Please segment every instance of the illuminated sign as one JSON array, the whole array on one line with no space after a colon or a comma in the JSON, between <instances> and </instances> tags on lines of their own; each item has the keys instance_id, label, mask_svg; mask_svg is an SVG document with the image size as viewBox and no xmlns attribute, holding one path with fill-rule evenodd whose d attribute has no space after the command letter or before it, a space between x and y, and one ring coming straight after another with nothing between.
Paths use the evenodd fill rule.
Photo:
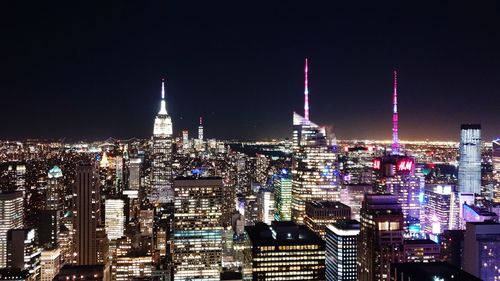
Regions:
<instances>
[{"instance_id":1,"label":"illuminated sign","mask_svg":"<svg viewBox=\"0 0 500 281\"><path fill-rule=\"evenodd\" d=\"M414 162L413 163L413 159L409 158L405 158L398 160L397 165L396 167L397 171L403 172L407 172L412 170Z\"/></svg>"},{"instance_id":2,"label":"illuminated sign","mask_svg":"<svg viewBox=\"0 0 500 281\"><path fill-rule=\"evenodd\" d=\"M376 170L380 170L381 166L381 160L379 159L374 159L372 165L373 169Z\"/></svg>"}]
</instances>

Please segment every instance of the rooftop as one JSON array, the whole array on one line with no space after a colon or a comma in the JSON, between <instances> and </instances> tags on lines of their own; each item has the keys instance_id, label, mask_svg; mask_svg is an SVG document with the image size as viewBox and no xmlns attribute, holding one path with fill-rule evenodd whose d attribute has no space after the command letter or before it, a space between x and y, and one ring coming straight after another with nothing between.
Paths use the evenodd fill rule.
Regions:
<instances>
[{"instance_id":1,"label":"rooftop","mask_svg":"<svg viewBox=\"0 0 500 281\"><path fill-rule=\"evenodd\" d=\"M324 245L324 241L319 236L304 225L298 225L295 223L290 221L282 222L273 221L270 226L262 222L258 222L253 226L246 226L245 229L253 246L270 245L268 246L277 245L304 245L317 244Z\"/></svg>"}]
</instances>

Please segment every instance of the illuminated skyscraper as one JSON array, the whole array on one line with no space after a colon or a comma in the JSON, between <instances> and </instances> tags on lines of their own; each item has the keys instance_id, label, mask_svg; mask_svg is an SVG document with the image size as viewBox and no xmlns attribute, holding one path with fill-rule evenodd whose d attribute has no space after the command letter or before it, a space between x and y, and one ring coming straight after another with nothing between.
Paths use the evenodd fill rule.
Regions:
<instances>
[{"instance_id":1,"label":"illuminated skyscraper","mask_svg":"<svg viewBox=\"0 0 500 281\"><path fill-rule=\"evenodd\" d=\"M57 248L49 250L43 250L41 253L41 275L40 281L52 281L53 279L58 273L61 266L61 257L60 250Z\"/></svg>"},{"instance_id":2,"label":"illuminated skyscraper","mask_svg":"<svg viewBox=\"0 0 500 281\"><path fill-rule=\"evenodd\" d=\"M275 221L290 221L291 219L292 182L291 178L286 169L280 175L276 175L273 180L274 191L275 197L276 210L275 215Z\"/></svg>"},{"instance_id":3,"label":"illuminated skyscraper","mask_svg":"<svg viewBox=\"0 0 500 281\"><path fill-rule=\"evenodd\" d=\"M392 122L393 120L392 135L392 140L391 151L393 155L399 155L400 153L400 148L398 132L398 114L397 103L398 105L397 98L397 71L394 71L394 79L393 100L393 117Z\"/></svg>"},{"instance_id":4,"label":"illuminated skyscraper","mask_svg":"<svg viewBox=\"0 0 500 281\"><path fill-rule=\"evenodd\" d=\"M100 216L100 192L98 177L94 170L94 167L90 164L81 164L76 168L75 199L75 206L73 219L75 232L74 251L76 254L76 261L78 265L91 265L97 263L97 240L96 231L99 224Z\"/></svg>"},{"instance_id":5,"label":"illuminated skyscraper","mask_svg":"<svg viewBox=\"0 0 500 281\"><path fill-rule=\"evenodd\" d=\"M306 203L306 208L305 225L317 234L324 239L325 237L325 229L327 225L334 223L339 220L351 220L351 211L350 207L340 202L330 201L311 201Z\"/></svg>"},{"instance_id":6,"label":"illuminated skyscraper","mask_svg":"<svg viewBox=\"0 0 500 281\"><path fill-rule=\"evenodd\" d=\"M251 258L250 262L252 265L252 280L256 281L261 280L314 280L321 281L325 280L325 243L320 237L303 225L298 225L292 221L278 222L274 221L270 225L260 222L256 223L255 226L246 226L245 230L248 235L251 249L248 254Z\"/></svg>"},{"instance_id":7,"label":"illuminated skyscraper","mask_svg":"<svg viewBox=\"0 0 500 281\"><path fill-rule=\"evenodd\" d=\"M358 238L360 230L360 223L355 220L342 220L326 227L326 281L338 281L357 280L357 272Z\"/></svg>"},{"instance_id":8,"label":"illuminated skyscraper","mask_svg":"<svg viewBox=\"0 0 500 281\"><path fill-rule=\"evenodd\" d=\"M493 156L493 170L494 176L493 191L492 198L495 203L500 203L500 139L495 139L492 144Z\"/></svg>"},{"instance_id":9,"label":"illuminated skyscraper","mask_svg":"<svg viewBox=\"0 0 500 281\"><path fill-rule=\"evenodd\" d=\"M404 240L403 235L403 214L400 205L396 196L388 194L366 194L363 203L361 211L361 225L358 243L358 281L389 281L390 267L391 263L404 262L403 244Z\"/></svg>"},{"instance_id":10,"label":"illuminated skyscraper","mask_svg":"<svg viewBox=\"0 0 500 281\"><path fill-rule=\"evenodd\" d=\"M105 200L105 227L107 235L110 240L118 239L124 235L126 218L125 211L125 200L120 198L111 198Z\"/></svg>"},{"instance_id":11,"label":"illuminated skyscraper","mask_svg":"<svg viewBox=\"0 0 500 281\"><path fill-rule=\"evenodd\" d=\"M458 194L455 189L455 186L445 185L428 185L425 189L425 225L424 229L427 234L432 234L436 235L441 233L446 230L450 230L457 229L459 225L459 205Z\"/></svg>"},{"instance_id":12,"label":"illuminated skyscraper","mask_svg":"<svg viewBox=\"0 0 500 281\"><path fill-rule=\"evenodd\" d=\"M174 252L173 253L173 262L174 280L192 281L196 280L201 281L211 281L220 280L220 275L222 263L222 235L223 229L221 219L221 211L223 188L222 178L177 178L174 182L175 199L174 204L173 235Z\"/></svg>"},{"instance_id":13,"label":"illuminated skyscraper","mask_svg":"<svg viewBox=\"0 0 500 281\"><path fill-rule=\"evenodd\" d=\"M292 147L293 151L292 164L292 219L299 224L304 224L305 208L306 202L315 200L340 201L340 192L336 167L336 154L327 137L325 128L317 125L309 120L308 89L308 67L306 58L305 73L305 90L304 95L305 99L304 112L304 117L294 112L293 115L293 140Z\"/></svg>"},{"instance_id":14,"label":"illuminated skyscraper","mask_svg":"<svg viewBox=\"0 0 500 281\"><path fill-rule=\"evenodd\" d=\"M202 117L200 117L199 120L198 135L198 139L202 141L203 141L204 137L204 130L202 121Z\"/></svg>"},{"instance_id":15,"label":"illuminated skyscraper","mask_svg":"<svg viewBox=\"0 0 500 281\"><path fill-rule=\"evenodd\" d=\"M150 201L156 203L164 203L173 201L172 180L172 131L173 133L171 117L168 115L165 98L165 90L164 81L162 81L162 88L160 110L155 118L153 134L153 140L152 163L151 188Z\"/></svg>"},{"instance_id":16,"label":"illuminated skyscraper","mask_svg":"<svg viewBox=\"0 0 500 281\"><path fill-rule=\"evenodd\" d=\"M129 189L135 190L139 190L140 188L140 170L141 164L142 162L140 158L131 158L129 162Z\"/></svg>"},{"instance_id":17,"label":"illuminated skyscraper","mask_svg":"<svg viewBox=\"0 0 500 281\"><path fill-rule=\"evenodd\" d=\"M55 210L62 211L63 209L64 190L63 181L63 175L61 170L58 166L54 166L53 168L49 170L48 175L48 183L46 197L46 210Z\"/></svg>"},{"instance_id":18,"label":"illuminated skyscraper","mask_svg":"<svg viewBox=\"0 0 500 281\"><path fill-rule=\"evenodd\" d=\"M8 246L7 267L14 268L18 268L22 270L28 270L34 281L40 279L40 271L41 267L40 263L41 253L41 248L39 248L36 238L35 229L31 228L24 229L12 229L8 231Z\"/></svg>"},{"instance_id":19,"label":"illuminated skyscraper","mask_svg":"<svg viewBox=\"0 0 500 281\"><path fill-rule=\"evenodd\" d=\"M24 213L23 202L23 195L21 191L17 191L15 192L0 192L0 259L0 268L3 268L7 266L7 233L10 229L23 228L23 217Z\"/></svg>"},{"instance_id":20,"label":"illuminated skyscraper","mask_svg":"<svg viewBox=\"0 0 500 281\"><path fill-rule=\"evenodd\" d=\"M462 193L470 193L481 194L481 126L478 124L463 124L461 126L458 173L458 181L459 191Z\"/></svg>"}]
</instances>

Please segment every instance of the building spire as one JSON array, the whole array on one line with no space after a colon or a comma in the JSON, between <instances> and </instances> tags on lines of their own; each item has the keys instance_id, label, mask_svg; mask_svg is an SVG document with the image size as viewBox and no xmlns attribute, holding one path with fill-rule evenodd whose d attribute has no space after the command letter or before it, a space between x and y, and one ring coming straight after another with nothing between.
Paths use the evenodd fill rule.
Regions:
<instances>
[{"instance_id":1,"label":"building spire","mask_svg":"<svg viewBox=\"0 0 500 281\"><path fill-rule=\"evenodd\" d=\"M392 139L392 144L391 146L392 150L392 154L400 154L400 147L398 133L398 120L397 99L397 72L398 71L394 70L394 80L393 101L393 118Z\"/></svg>"},{"instance_id":2,"label":"building spire","mask_svg":"<svg viewBox=\"0 0 500 281\"><path fill-rule=\"evenodd\" d=\"M308 94L309 96L308 85L308 60L309 59L305 58L305 67L304 72L305 76L304 85L304 118L307 120L309 120L309 101Z\"/></svg>"},{"instance_id":3,"label":"building spire","mask_svg":"<svg viewBox=\"0 0 500 281\"><path fill-rule=\"evenodd\" d=\"M202 126L202 117L199 117L199 125Z\"/></svg>"},{"instance_id":4,"label":"building spire","mask_svg":"<svg viewBox=\"0 0 500 281\"><path fill-rule=\"evenodd\" d=\"M163 115L168 115L168 113L166 109L165 92L165 80L166 79L162 78L162 84L161 97L160 110L158 114Z\"/></svg>"}]
</instances>

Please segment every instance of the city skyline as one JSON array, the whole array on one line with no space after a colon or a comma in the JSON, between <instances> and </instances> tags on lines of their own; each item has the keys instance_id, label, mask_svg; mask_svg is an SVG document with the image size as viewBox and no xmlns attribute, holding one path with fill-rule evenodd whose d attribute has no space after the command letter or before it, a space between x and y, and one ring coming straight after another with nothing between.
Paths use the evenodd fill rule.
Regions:
<instances>
[{"instance_id":1,"label":"city skyline","mask_svg":"<svg viewBox=\"0 0 500 281\"><path fill-rule=\"evenodd\" d=\"M187 7L181 4L154 3L139 5L123 3L101 7L102 12L96 12L91 4L81 6L9 5L10 14L25 22L6 33L7 39L1 50L7 56L0 86L0 93L7 106L0 114L5 121L0 134L0 139L47 138L94 139L148 137L152 128L150 120L157 110L161 78L166 78L166 98L176 137L186 128L195 135L200 115L203 119L207 138L230 139L255 139L290 138L292 111L303 114L303 59L309 58L309 99L311 120L331 128L338 139L391 139L392 71L398 70L399 136L401 140L458 140L460 123L480 123L483 128L483 142L498 138L499 119L495 102L499 85L495 78L499 59L494 52L500 44L497 27L500 23L492 12L497 3L487 2L472 7L459 3L453 5L437 4L431 12L423 6L385 5L356 9L348 4L292 4L286 7L271 3L264 9L257 4L240 4ZM459 15L467 14L473 19L465 29ZM127 21L132 16L138 21Z\"/></svg>"}]
</instances>

